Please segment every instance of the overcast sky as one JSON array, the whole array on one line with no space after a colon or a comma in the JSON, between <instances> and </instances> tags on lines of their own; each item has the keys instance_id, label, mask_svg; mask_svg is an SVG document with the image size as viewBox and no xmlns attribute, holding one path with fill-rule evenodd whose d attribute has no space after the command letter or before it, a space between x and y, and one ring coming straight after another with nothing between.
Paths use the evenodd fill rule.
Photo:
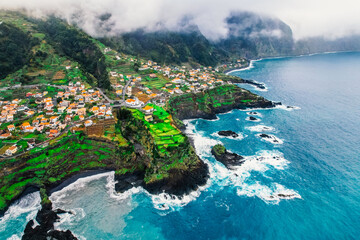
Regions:
<instances>
[{"instance_id":1,"label":"overcast sky","mask_svg":"<svg viewBox=\"0 0 360 240\"><path fill-rule=\"evenodd\" d=\"M25 8L33 14L39 16L54 13L65 18L70 19L77 15L81 20L83 29L93 35L97 35L98 16L104 13L112 13L113 29L117 33L130 31L140 27L147 27L154 30L159 22L170 28L175 28L179 20L184 16L191 16L205 36L212 38L225 37L227 33L224 20L232 11L250 11L279 18L292 27L295 39L320 35L332 38L354 34L360 34L360 0L244 0L182 0L178 1L170 0L0 0L0 8Z\"/></svg>"}]
</instances>

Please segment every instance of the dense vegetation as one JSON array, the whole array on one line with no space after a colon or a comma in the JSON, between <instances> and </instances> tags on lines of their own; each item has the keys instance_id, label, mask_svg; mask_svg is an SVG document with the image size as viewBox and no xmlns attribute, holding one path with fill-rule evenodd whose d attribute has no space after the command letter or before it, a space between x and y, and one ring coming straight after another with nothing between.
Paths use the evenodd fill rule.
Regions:
<instances>
[{"instance_id":1,"label":"dense vegetation","mask_svg":"<svg viewBox=\"0 0 360 240\"><path fill-rule=\"evenodd\" d=\"M0 79L4 78L9 74L16 71L24 66L28 61L30 57L30 50L35 41L30 35L25 33L16 27L10 24L6 23L1 23L0 26Z\"/></svg>"},{"instance_id":2,"label":"dense vegetation","mask_svg":"<svg viewBox=\"0 0 360 240\"><path fill-rule=\"evenodd\" d=\"M119 51L133 55L147 58L162 64L173 64L171 63L180 64L186 62L200 64L207 66L214 66L225 57L225 53L217 50L213 46L198 30L195 30L183 32L175 32L163 31L148 33L140 30L133 32L124 34L117 37L101 39L101 41L111 46Z\"/></svg>"},{"instance_id":3,"label":"dense vegetation","mask_svg":"<svg viewBox=\"0 0 360 240\"><path fill-rule=\"evenodd\" d=\"M40 151L31 151L17 158L2 160L0 164L1 169L0 174L1 179L0 186L0 210L3 210L9 202L19 196L26 187L30 186L34 186L45 189L53 184L58 183L68 177L81 171L88 169L121 169L125 167L131 169L133 165L130 161L132 154L126 147L120 149L116 145L106 141L101 141L94 139L90 139L81 134L69 134L68 136L60 138L57 143L52 144ZM121 161L118 160L121 155Z\"/></svg>"},{"instance_id":4,"label":"dense vegetation","mask_svg":"<svg viewBox=\"0 0 360 240\"><path fill-rule=\"evenodd\" d=\"M110 83L106 67L105 58L103 54L97 46L85 33L73 27L68 25L60 19L52 17L45 21L37 21L40 30L46 34L47 39L51 41L58 51L62 52L69 57L80 63L85 72L91 74L97 81L97 86L101 88L108 89L110 88Z\"/></svg>"},{"instance_id":5,"label":"dense vegetation","mask_svg":"<svg viewBox=\"0 0 360 240\"><path fill-rule=\"evenodd\" d=\"M208 66L214 66L222 62L232 61L241 57L256 58L269 56L288 55L293 52L294 43L290 27L278 19L259 17L258 15L246 12L239 13L234 13L226 19L225 25L228 30L227 36L213 41L206 38L196 26L190 26L181 31L172 31L166 30L154 32L147 32L139 30L110 38L100 39L105 43L120 51L135 55L139 55L164 64L191 62L198 63Z\"/></svg>"},{"instance_id":6,"label":"dense vegetation","mask_svg":"<svg viewBox=\"0 0 360 240\"><path fill-rule=\"evenodd\" d=\"M226 147L225 149L224 145L220 144L215 145L213 148L212 148L215 154L217 155L221 155L225 153L226 153Z\"/></svg>"}]
</instances>

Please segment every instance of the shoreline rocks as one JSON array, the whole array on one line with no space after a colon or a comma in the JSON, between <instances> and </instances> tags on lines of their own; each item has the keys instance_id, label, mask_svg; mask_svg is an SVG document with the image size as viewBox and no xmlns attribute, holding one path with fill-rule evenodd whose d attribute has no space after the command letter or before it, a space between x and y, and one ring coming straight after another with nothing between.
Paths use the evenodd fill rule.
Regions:
<instances>
[{"instance_id":1,"label":"shoreline rocks","mask_svg":"<svg viewBox=\"0 0 360 240\"><path fill-rule=\"evenodd\" d=\"M230 130L222 130L224 131L220 131L219 130L218 135L228 137L237 138L239 135L236 133Z\"/></svg>"},{"instance_id":2,"label":"shoreline rocks","mask_svg":"<svg viewBox=\"0 0 360 240\"><path fill-rule=\"evenodd\" d=\"M252 116L250 116L249 119L251 121L257 121L260 120Z\"/></svg>"},{"instance_id":3,"label":"shoreline rocks","mask_svg":"<svg viewBox=\"0 0 360 240\"><path fill-rule=\"evenodd\" d=\"M23 240L44 240L48 239L67 240L75 240L77 239L70 230L64 231L54 230L54 223L60 219L58 214L68 213L66 211L59 209L53 210L51 202L46 204L42 204L42 209L38 211L36 218L38 225L34 228L35 223L34 220L29 221L26 226L24 231Z\"/></svg>"},{"instance_id":4,"label":"shoreline rocks","mask_svg":"<svg viewBox=\"0 0 360 240\"><path fill-rule=\"evenodd\" d=\"M202 161L199 161L198 165L194 169L186 170L175 169L169 171L170 177L152 183L144 184L143 186L149 193L154 194L159 194L164 192L166 193L175 195L180 197L198 189L201 186L205 185L209 177L208 165Z\"/></svg>"},{"instance_id":5,"label":"shoreline rocks","mask_svg":"<svg viewBox=\"0 0 360 240\"><path fill-rule=\"evenodd\" d=\"M218 161L224 164L228 169L232 169L235 166L240 166L245 161L243 157L237 154L227 151L225 147L223 145L219 144L217 145L216 145L212 148L211 153L213 154L217 161Z\"/></svg>"}]
</instances>

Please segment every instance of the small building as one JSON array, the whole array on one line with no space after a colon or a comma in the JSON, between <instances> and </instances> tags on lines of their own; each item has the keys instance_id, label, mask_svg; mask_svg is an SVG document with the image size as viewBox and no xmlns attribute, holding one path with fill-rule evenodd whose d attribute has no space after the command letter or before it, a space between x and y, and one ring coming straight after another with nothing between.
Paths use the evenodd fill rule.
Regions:
<instances>
[{"instance_id":1,"label":"small building","mask_svg":"<svg viewBox=\"0 0 360 240\"><path fill-rule=\"evenodd\" d=\"M157 78L157 75L155 74L149 74L149 77L152 78Z\"/></svg>"},{"instance_id":2,"label":"small building","mask_svg":"<svg viewBox=\"0 0 360 240\"><path fill-rule=\"evenodd\" d=\"M152 106L147 105L147 107L146 105L143 109L145 113L152 113L154 109Z\"/></svg>"},{"instance_id":3,"label":"small building","mask_svg":"<svg viewBox=\"0 0 360 240\"><path fill-rule=\"evenodd\" d=\"M35 127L31 126L29 127L28 127L23 131L25 132L29 132L33 133L36 129Z\"/></svg>"},{"instance_id":4,"label":"small building","mask_svg":"<svg viewBox=\"0 0 360 240\"><path fill-rule=\"evenodd\" d=\"M12 134L10 133L5 133L0 135L0 139L5 139L12 136Z\"/></svg>"},{"instance_id":5,"label":"small building","mask_svg":"<svg viewBox=\"0 0 360 240\"><path fill-rule=\"evenodd\" d=\"M153 117L150 113L150 115L146 115L144 119L149 122L153 121Z\"/></svg>"},{"instance_id":6,"label":"small building","mask_svg":"<svg viewBox=\"0 0 360 240\"><path fill-rule=\"evenodd\" d=\"M88 127L92 126L93 123L92 120L89 120L85 121L85 125L84 123L85 127Z\"/></svg>"},{"instance_id":7,"label":"small building","mask_svg":"<svg viewBox=\"0 0 360 240\"><path fill-rule=\"evenodd\" d=\"M18 148L16 145L14 145L12 146L6 150L5 154L8 156L11 156L17 152Z\"/></svg>"},{"instance_id":8,"label":"small building","mask_svg":"<svg viewBox=\"0 0 360 240\"><path fill-rule=\"evenodd\" d=\"M59 135L59 131L56 129L51 129L49 133L49 137L52 138L53 137L57 137Z\"/></svg>"},{"instance_id":9,"label":"small building","mask_svg":"<svg viewBox=\"0 0 360 240\"><path fill-rule=\"evenodd\" d=\"M14 131L15 130L15 126L12 124L8 126L7 127L9 131Z\"/></svg>"},{"instance_id":10,"label":"small building","mask_svg":"<svg viewBox=\"0 0 360 240\"><path fill-rule=\"evenodd\" d=\"M31 126L29 122L24 122L21 126L22 129L24 130L29 127Z\"/></svg>"}]
</instances>

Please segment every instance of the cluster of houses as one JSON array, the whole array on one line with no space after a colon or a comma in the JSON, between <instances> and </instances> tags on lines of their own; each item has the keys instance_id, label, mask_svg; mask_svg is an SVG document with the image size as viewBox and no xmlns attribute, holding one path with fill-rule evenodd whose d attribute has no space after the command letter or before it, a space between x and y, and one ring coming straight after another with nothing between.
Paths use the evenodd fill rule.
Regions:
<instances>
[{"instance_id":1,"label":"cluster of houses","mask_svg":"<svg viewBox=\"0 0 360 240\"><path fill-rule=\"evenodd\" d=\"M19 104L23 101L20 99L15 99L11 101L0 101L1 113L0 117L0 121L1 123L6 122L12 122L14 119L14 115L15 115L19 112L25 112L26 115L33 115L35 112L31 110L28 109L28 107L22 104Z\"/></svg>"},{"instance_id":2,"label":"cluster of houses","mask_svg":"<svg viewBox=\"0 0 360 240\"><path fill-rule=\"evenodd\" d=\"M226 84L233 84L230 82L226 82L218 78L219 68L203 67L196 69L189 69L184 66L180 67L172 66L162 66L155 62L150 60L146 61L135 59L124 54L121 59L118 55L117 58L119 60L130 62L135 62L140 63L139 72L136 76L119 73L115 71L110 71L110 78L116 79L111 86L115 89L115 92L118 97L127 96L125 103L127 107L141 108L148 102L163 104L169 96L174 95L188 93L192 92L195 93L210 89L216 86ZM161 79L168 79L169 81L165 85L158 89L150 89L142 84L142 76L144 77L145 74L147 79L158 79L161 74ZM117 55L119 53L109 48L104 49L104 54L113 54ZM147 70L154 71L158 73L142 74L140 73ZM238 64L243 64L243 59L238 60Z\"/></svg>"},{"instance_id":3,"label":"cluster of houses","mask_svg":"<svg viewBox=\"0 0 360 240\"><path fill-rule=\"evenodd\" d=\"M37 132L46 134L48 138L53 138L59 136L64 129L71 124L82 124L86 127L93 125L95 123L89 118L108 119L113 118L112 109L109 102L104 100L100 92L92 89L85 89L84 85L79 82L75 84L71 83L67 86L60 86L62 91L58 91L53 97L49 97L47 92L36 93L28 92L25 96L29 99L15 99L11 101L0 101L1 111L0 121L7 124L7 128L1 131L0 139L6 139L15 134L17 136L24 134ZM18 149L15 144L6 150L5 155L12 156ZM24 112L21 118L17 119L13 117L20 111ZM36 107L30 106L29 101L36 103ZM34 101L30 99L35 97Z\"/></svg>"},{"instance_id":4,"label":"cluster of houses","mask_svg":"<svg viewBox=\"0 0 360 240\"><path fill-rule=\"evenodd\" d=\"M140 84L142 80L141 76L124 75L114 71L110 72L110 75L120 80L111 86L116 90L116 95L120 97L124 94L128 97L125 103L127 107L142 107L147 101L155 99L162 99L161 102L165 102L165 98L172 95L194 92L195 93L208 89L210 89L216 86L226 84L231 84L231 82L225 82L222 80L217 78L217 69L215 70L211 67L206 67L188 70L186 67L171 67L167 66L163 67L152 61L148 61L145 63L143 62L139 70L155 70L165 78L170 80L160 89L150 89ZM149 79L154 79L158 78L158 74L152 73L147 75ZM137 97L145 94L147 96L144 100Z\"/></svg>"}]
</instances>

